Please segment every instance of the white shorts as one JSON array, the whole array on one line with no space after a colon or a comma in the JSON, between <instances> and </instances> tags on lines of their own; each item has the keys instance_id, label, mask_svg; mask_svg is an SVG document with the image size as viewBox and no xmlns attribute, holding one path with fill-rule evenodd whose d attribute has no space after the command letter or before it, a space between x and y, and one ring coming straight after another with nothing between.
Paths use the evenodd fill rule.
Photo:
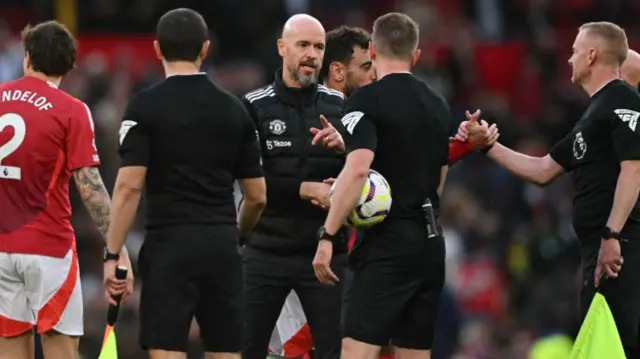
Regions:
<instances>
[{"instance_id":1,"label":"white shorts","mask_svg":"<svg viewBox=\"0 0 640 359\"><path fill-rule=\"evenodd\" d=\"M301 357L308 353L313 348L313 344L310 331L300 300L295 291L291 291L286 300L276 324L273 330L269 346L269 353L283 357L292 358Z\"/></svg>"},{"instance_id":2,"label":"white shorts","mask_svg":"<svg viewBox=\"0 0 640 359\"><path fill-rule=\"evenodd\" d=\"M8 253L0 253L0 337L13 337L26 333L36 326L38 333L44 333L53 329L59 333L71 336L83 336L83 307L77 255L72 248L64 258L58 258L35 255Z\"/></svg>"}]
</instances>

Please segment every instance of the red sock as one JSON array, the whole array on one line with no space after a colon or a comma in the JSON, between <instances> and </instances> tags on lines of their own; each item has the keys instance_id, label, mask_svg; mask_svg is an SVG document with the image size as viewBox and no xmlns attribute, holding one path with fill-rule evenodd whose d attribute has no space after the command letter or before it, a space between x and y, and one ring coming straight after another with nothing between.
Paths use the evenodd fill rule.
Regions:
<instances>
[{"instance_id":1,"label":"red sock","mask_svg":"<svg viewBox=\"0 0 640 359\"><path fill-rule=\"evenodd\" d=\"M395 357L394 356L389 354L390 355L381 355L380 354L379 359L395 359Z\"/></svg>"}]
</instances>

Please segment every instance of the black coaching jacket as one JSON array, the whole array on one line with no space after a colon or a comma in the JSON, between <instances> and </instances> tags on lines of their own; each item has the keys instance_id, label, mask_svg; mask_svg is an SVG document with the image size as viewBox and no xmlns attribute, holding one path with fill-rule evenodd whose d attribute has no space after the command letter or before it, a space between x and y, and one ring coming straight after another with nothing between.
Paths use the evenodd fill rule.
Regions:
<instances>
[{"instance_id":1,"label":"black coaching jacket","mask_svg":"<svg viewBox=\"0 0 640 359\"><path fill-rule=\"evenodd\" d=\"M317 247L316 233L326 217L326 211L299 197L300 184L304 181L320 182L329 177L337 177L344 164L344 155L327 149L321 145L311 146L312 136L310 131L311 127L321 128L319 116L324 115L332 125L342 132L344 128L340 121L342 116L343 96L340 92L321 85L314 85L305 89L287 88L282 79L282 68L276 72L274 83L246 94L243 98L243 102L255 122L262 151L262 157L267 189L267 205L260 220L246 244L255 248L283 253L314 253ZM336 247L335 252L346 252L346 243L344 248Z\"/></svg>"}]
</instances>

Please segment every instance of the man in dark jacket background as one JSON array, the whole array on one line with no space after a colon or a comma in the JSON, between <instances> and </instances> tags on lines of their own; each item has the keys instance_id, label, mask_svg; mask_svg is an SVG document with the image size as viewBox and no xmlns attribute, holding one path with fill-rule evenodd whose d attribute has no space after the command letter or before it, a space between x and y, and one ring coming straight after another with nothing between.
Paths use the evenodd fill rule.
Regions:
<instances>
[{"instance_id":1,"label":"man in dark jacket background","mask_svg":"<svg viewBox=\"0 0 640 359\"><path fill-rule=\"evenodd\" d=\"M311 204L313 200L325 204L331 185L323 183L324 179L337 176L344 163L344 143L340 134L343 99L342 93L318 84L318 75L322 65L325 47L325 31L318 20L308 15L298 14L289 19L283 29L282 37L278 42L278 50L283 60L283 68L277 72L274 83L246 94L243 101L255 122L262 149L263 166L267 185L268 204L252 235L245 239L243 252L246 304L247 337L243 357L247 359L264 359L267 355L269 340L286 298L292 289L298 295L312 332L317 358L339 358L341 345L340 323L342 292L341 281L333 286L324 286L317 281L313 271L312 262L317 244L316 233L326 215L324 210ZM344 245L335 247L334 272L341 278L347 266L346 239L344 235ZM322 141L316 146L312 145L312 140L319 130L324 128Z\"/></svg>"}]
</instances>

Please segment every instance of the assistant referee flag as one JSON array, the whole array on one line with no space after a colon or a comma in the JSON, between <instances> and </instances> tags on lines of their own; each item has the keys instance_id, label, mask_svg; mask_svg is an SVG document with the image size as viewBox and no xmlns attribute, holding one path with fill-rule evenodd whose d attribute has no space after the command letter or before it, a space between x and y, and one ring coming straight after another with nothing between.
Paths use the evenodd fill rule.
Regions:
<instances>
[{"instance_id":1,"label":"assistant referee flag","mask_svg":"<svg viewBox=\"0 0 640 359\"><path fill-rule=\"evenodd\" d=\"M118 359L116 336L114 331L112 327L108 329L108 330L104 339L103 345L98 359Z\"/></svg>"},{"instance_id":2,"label":"assistant referee flag","mask_svg":"<svg viewBox=\"0 0 640 359\"><path fill-rule=\"evenodd\" d=\"M624 359L626 358L619 334L611 311L603 295L599 293L596 293L591 304L573 347L569 359Z\"/></svg>"}]
</instances>

